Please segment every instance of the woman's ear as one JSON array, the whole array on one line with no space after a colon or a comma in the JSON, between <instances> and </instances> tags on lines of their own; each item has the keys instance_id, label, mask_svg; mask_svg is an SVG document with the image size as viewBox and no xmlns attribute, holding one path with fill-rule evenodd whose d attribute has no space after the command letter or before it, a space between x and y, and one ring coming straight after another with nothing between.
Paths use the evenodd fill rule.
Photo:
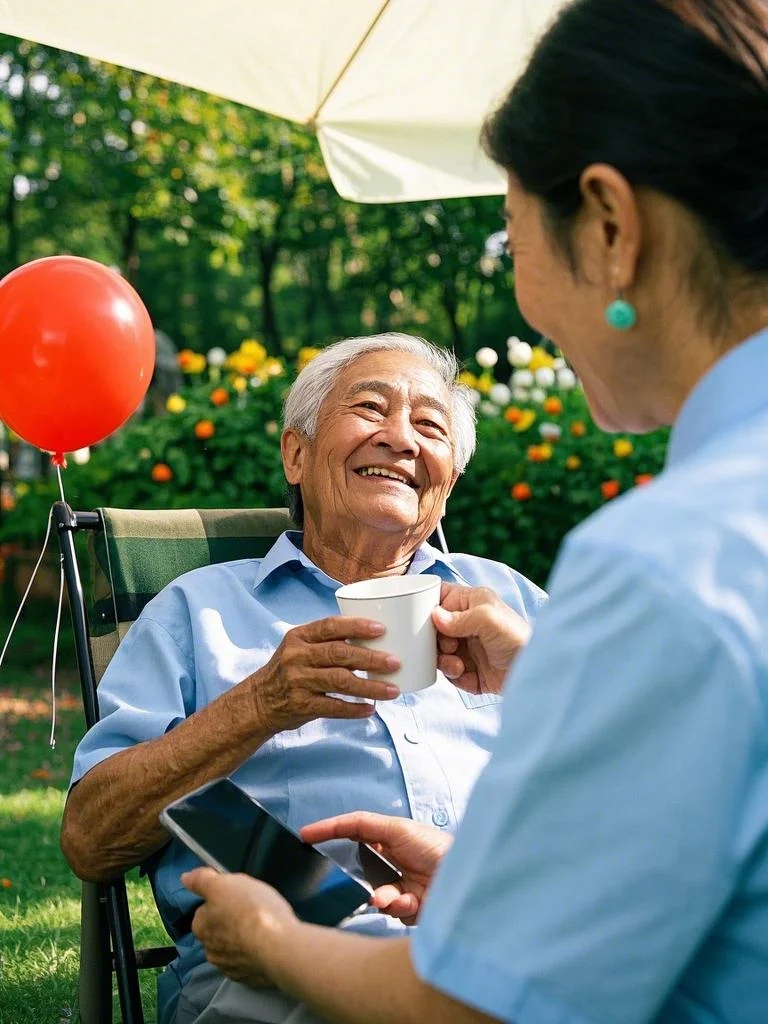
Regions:
<instances>
[{"instance_id":1,"label":"woman's ear","mask_svg":"<svg viewBox=\"0 0 768 1024\"><path fill-rule=\"evenodd\" d=\"M636 276L642 237L642 220L637 196L633 187L619 171L607 164L592 164L581 173L580 188L582 198L581 229L582 256L589 269L589 279L604 284L614 289L626 289L632 286Z\"/></svg>"},{"instance_id":2,"label":"woman's ear","mask_svg":"<svg viewBox=\"0 0 768 1024\"><path fill-rule=\"evenodd\" d=\"M300 484L303 473L303 467L307 440L301 433L292 428L285 428L281 437L281 453L285 476L288 484Z\"/></svg>"}]
</instances>

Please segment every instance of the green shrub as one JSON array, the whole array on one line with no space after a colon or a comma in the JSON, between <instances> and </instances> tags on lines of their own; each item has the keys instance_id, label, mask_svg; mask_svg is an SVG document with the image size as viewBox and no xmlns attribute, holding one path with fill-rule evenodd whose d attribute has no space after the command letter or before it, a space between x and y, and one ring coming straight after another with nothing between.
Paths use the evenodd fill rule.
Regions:
<instances>
[{"instance_id":1,"label":"green shrub","mask_svg":"<svg viewBox=\"0 0 768 1024\"><path fill-rule=\"evenodd\" d=\"M543 584L563 535L606 501L658 473L664 461L665 431L634 438L604 434L591 421L583 394L560 359L510 339L510 355L516 365L508 387L493 378L487 349L478 353L477 373L462 375L476 393L478 406L478 451L451 496L444 528L451 547L502 560ZM183 392L168 399L168 413L135 420L94 450L87 465L71 465L63 475L69 504L87 508L103 505L150 508L275 506L286 502L279 446L281 403L294 373L268 357L258 342L245 342L221 369L207 365L203 356L181 354L182 365L190 372ZM0 537L41 542L48 506L58 495L54 484L21 486L16 508L6 513ZM312 356L312 350L299 353L299 364Z\"/></svg>"}]
</instances>

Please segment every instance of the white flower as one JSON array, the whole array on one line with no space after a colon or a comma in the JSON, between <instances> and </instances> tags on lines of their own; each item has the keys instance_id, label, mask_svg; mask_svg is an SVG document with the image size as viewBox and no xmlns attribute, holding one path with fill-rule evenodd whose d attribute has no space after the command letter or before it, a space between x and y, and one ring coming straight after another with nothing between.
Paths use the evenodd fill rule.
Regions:
<instances>
[{"instance_id":1,"label":"white flower","mask_svg":"<svg viewBox=\"0 0 768 1024\"><path fill-rule=\"evenodd\" d=\"M498 416L500 412L500 408L493 401L482 401L479 406L479 411L484 415L489 417Z\"/></svg>"},{"instance_id":2,"label":"white flower","mask_svg":"<svg viewBox=\"0 0 768 1024\"><path fill-rule=\"evenodd\" d=\"M556 378L554 370L549 367L540 367L535 373L535 379L537 384L544 388L549 388L554 386Z\"/></svg>"},{"instance_id":3,"label":"white flower","mask_svg":"<svg viewBox=\"0 0 768 1024\"><path fill-rule=\"evenodd\" d=\"M256 376L252 376L249 380L250 387L256 388L261 387L263 383L263 381L260 377Z\"/></svg>"},{"instance_id":4,"label":"white flower","mask_svg":"<svg viewBox=\"0 0 768 1024\"><path fill-rule=\"evenodd\" d=\"M538 403L542 403L546 399L547 395L543 389L539 388L533 388L530 393L530 397L531 401Z\"/></svg>"},{"instance_id":5,"label":"white flower","mask_svg":"<svg viewBox=\"0 0 768 1024\"><path fill-rule=\"evenodd\" d=\"M566 367L566 362L562 357L558 357L553 360L552 367L556 372Z\"/></svg>"},{"instance_id":6,"label":"white flower","mask_svg":"<svg viewBox=\"0 0 768 1024\"><path fill-rule=\"evenodd\" d=\"M570 368L565 367L557 372L557 381L558 387L562 390L568 390L572 389L576 386L577 380L576 376Z\"/></svg>"},{"instance_id":7,"label":"white flower","mask_svg":"<svg viewBox=\"0 0 768 1024\"><path fill-rule=\"evenodd\" d=\"M542 438L548 441L556 441L562 436L562 428L557 424L549 422L544 422L539 427L539 431Z\"/></svg>"},{"instance_id":8,"label":"white flower","mask_svg":"<svg viewBox=\"0 0 768 1024\"><path fill-rule=\"evenodd\" d=\"M469 397L470 401L473 406L477 406L481 400L481 394L477 391L473 389L469 389Z\"/></svg>"},{"instance_id":9,"label":"white flower","mask_svg":"<svg viewBox=\"0 0 768 1024\"><path fill-rule=\"evenodd\" d=\"M497 383L491 387L488 396L490 400L500 406L505 406L509 404L511 397L511 392L509 387L505 384L501 383Z\"/></svg>"},{"instance_id":10,"label":"white flower","mask_svg":"<svg viewBox=\"0 0 768 1024\"><path fill-rule=\"evenodd\" d=\"M534 385L534 375L529 370L521 369L515 372L512 376L513 386L518 387L530 387Z\"/></svg>"},{"instance_id":11,"label":"white flower","mask_svg":"<svg viewBox=\"0 0 768 1024\"><path fill-rule=\"evenodd\" d=\"M498 354L492 348L484 347L476 352L476 358L477 362L482 368L487 369L492 368L498 361Z\"/></svg>"},{"instance_id":12,"label":"white flower","mask_svg":"<svg viewBox=\"0 0 768 1024\"><path fill-rule=\"evenodd\" d=\"M88 463L90 459L90 447L83 447L72 452L72 457L75 464L80 465L84 465Z\"/></svg>"},{"instance_id":13,"label":"white flower","mask_svg":"<svg viewBox=\"0 0 768 1024\"><path fill-rule=\"evenodd\" d=\"M512 390L512 397L514 401L524 403L528 402L530 395L528 389L520 387L514 387Z\"/></svg>"},{"instance_id":14,"label":"white flower","mask_svg":"<svg viewBox=\"0 0 768 1024\"><path fill-rule=\"evenodd\" d=\"M227 358L227 353L222 347L214 347L209 350L206 357L209 365L212 367L217 368L223 366Z\"/></svg>"},{"instance_id":15,"label":"white flower","mask_svg":"<svg viewBox=\"0 0 768 1024\"><path fill-rule=\"evenodd\" d=\"M530 362L532 355L532 349L530 345L516 338L509 340L507 352L509 362L512 366L521 367L526 367Z\"/></svg>"}]
</instances>

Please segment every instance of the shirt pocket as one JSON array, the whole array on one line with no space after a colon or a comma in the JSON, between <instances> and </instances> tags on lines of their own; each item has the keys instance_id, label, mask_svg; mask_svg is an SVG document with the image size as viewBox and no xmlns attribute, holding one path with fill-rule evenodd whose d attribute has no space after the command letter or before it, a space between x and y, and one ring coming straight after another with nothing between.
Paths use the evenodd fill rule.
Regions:
<instances>
[{"instance_id":1,"label":"shirt pocket","mask_svg":"<svg viewBox=\"0 0 768 1024\"><path fill-rule=\"evenodd\" d=\"M469 709L476 709L498 705L502 700L502 695L487 692L481 693L471 693L457 687L457 691L465 707Z\"/></svg>"}]
</instances>

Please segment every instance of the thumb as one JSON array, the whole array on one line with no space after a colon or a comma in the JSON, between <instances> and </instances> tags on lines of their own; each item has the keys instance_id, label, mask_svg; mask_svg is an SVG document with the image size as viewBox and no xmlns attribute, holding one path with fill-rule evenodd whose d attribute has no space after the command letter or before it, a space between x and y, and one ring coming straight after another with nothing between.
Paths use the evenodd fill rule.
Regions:
<instances>
[{"instance_id":1,"label":"thumb","mask_svg":"<svg viewBox=\"0 0 768 1024\"><path fill-rule=\"evenodd\" d=\"M192 892L206 899L211 888L219 874L211 867L200 867L181 874L181 881L184 886Z\"/></svg>"}]
</instances>

